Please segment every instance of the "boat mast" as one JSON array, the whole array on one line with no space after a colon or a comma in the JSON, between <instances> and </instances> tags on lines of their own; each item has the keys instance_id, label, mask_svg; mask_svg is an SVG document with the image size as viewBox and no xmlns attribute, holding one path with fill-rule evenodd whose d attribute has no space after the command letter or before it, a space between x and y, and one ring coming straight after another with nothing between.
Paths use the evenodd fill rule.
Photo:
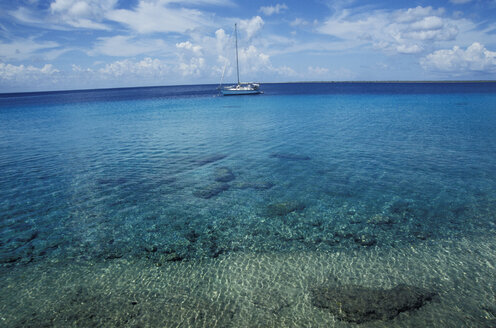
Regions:
<instances>
[{"instance_id":1,"label":"boat mast","mask_svg":"<svg viewBox=\"0 0 496 328\"><path fill-rule=\"evenodd\" d=\"M237 33L237 25L235 22L235 29L236 45L236 56L237 72L237 82L238 86L240 84L239 75L239 69L238 54L238 50Z\"/></svg>"}]
</instances>

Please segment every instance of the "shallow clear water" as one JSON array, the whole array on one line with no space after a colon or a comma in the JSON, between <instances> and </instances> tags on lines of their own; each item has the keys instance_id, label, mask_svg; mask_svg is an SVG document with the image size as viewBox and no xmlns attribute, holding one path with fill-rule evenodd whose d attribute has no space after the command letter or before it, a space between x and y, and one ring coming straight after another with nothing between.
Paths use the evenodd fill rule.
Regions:
<instances>
[{"instance_id":1,"label":"shallow clear water","mask_svg":"<svg viewBox=\"0 0 496 328\"><path fill-rule=\"evenodd\" d=\"M308 299L312 281L323 283L322 274L340 275L340 281L385 288L402 281L434 289L441 299L388 321L372 321L369 325L414 325L457 326L447 320L455 312L476 326L492 326L496 315L494 300L494 233L496 229L496 83L470 84L317 84L265 85L265 95L248 97L217 97L212 86L122 89L0 96L0 273L4 278L0 307L8 326L34 325L47 320L56 325L88 326L96 316L98 326L131 326L137 322L160 326L253 326L343 325L347 323L304 302L292 301L292 297ZM102 271L122 274L131 272L139 278L107 281L108 293L131 289L134 283L158 280L149 293L171 292L171 279L182 279L180 294L189 299L187 310L170 307L179 317L149 320L157 310L149 304L126 322L119 308L74 306L67 317L49 317L57 302L35 285L40 275L60 285L57 298L70 295L84 284L87 299L104 303L110 296L96 296L90 277L100 275ZM272 303L265 308L271 315L250 307L245 294L238 296L233 274L248 277L245 283L279 284L278 270L287 271L296 293L285 297L289 313L274 310ZM208 298L217 292L233 300L214 302L205 310L205 295L194 293L197 281L209 281ZM450 299L475 297L487 293L478 304L455 310L445 303ZM471 277L455 293L441 281ZM26 301L30 290L39 292L35 298L44 300L45 307ZM15 301L5 301L18 293L22 280L32 282ZM328 259L338 257L350 266L340 271ZM460 248L476 254L469 266ZM367 275L371 260L383 270ZM142 302L158 302L145 292ZM421 269L414 267L405 272L405 263L416 263ZM252 263L259 271L247 267L243 274L243 263ZM442 262L447 266L433 269L429 264ZM33 319L33 308L38 308L38 319ZM281 286L274 294L287 293ZM298 278L305 282L298 291ZM281 302L279 295L269 302Z\"/></svg>"}]
</instances>

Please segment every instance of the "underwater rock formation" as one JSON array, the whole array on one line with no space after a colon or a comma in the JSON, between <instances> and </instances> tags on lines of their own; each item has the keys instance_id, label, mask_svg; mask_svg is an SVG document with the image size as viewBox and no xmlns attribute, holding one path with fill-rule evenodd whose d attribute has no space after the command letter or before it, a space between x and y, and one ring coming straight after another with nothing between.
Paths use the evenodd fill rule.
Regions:
<instances>
[{"instance_id":1,"label":"underwater rock formation","mask_svg":"<svg viewBox=\"0 0 496 328\"><path fill-rule=\"evenodd\" d=\"M308 160L312 159L308 156L304 155L293 154L289 153L274 153L270 155L270 157L275 158L289 160Z\"/></svg>"},{"instance_id":2,"label":"underwater rock formation","mask_svg":"<svg viewBox=\"0 0 496 328\"><path fill-rule=\"evenodd\" d=\"M376 244L377 242L375 238L371 235L365 234L359 234L361 235L356 235L354 239L355 242L363 246L372 246Z\"/></svg>"},{"instance_id":3,"label":"underwater rock formation","mask_svg":"<svg viewBox=\"0 0 496 328\"><path fill-rule=\"evenodd\" d=\"M220 167L215 169L214 176L215 181L220 182L229 182L235 179L235 176L231 170L227 167Z\"/></svg>"},{"instance_id":4,"label":"underwater rock formation","mask_svg":"<svg viewBox=\"0 0 496 328\"><path fill-rule=\"evenodd\" d=\"M273 203L268 205L266 209L265 214L270 217L284 216L292 212L298 211L302 211L307 206L303 203L298 201L286 201L288 202Z\"/></svg>"},{"instance_id":5,"label":"underwater rock formation","mask_svg":"<svg viewBox=\"0 0 496 328\"><path fill-rule=\"evenodd\" d=\"M240 182L235 184L234 187L241 189L249 189L262 190L266 190L271 188L275 185L271 182L265 181L250 181L246 182Z\"/></svg>"},{"instance_id":6,"label":"underwater rock formation","mask_svg":"<svg viewBox=\"0 0 496 328\"><path fill-rule=\"evenodd\" d=\"M410 311L418 309L424 305L434 297L435 293L429 291L418 287L401 284L391 289L377 289L354 285L336 286L325 286L311 289L311 301L314 306L321 308L327 309L341 320L358 324L375 320L390 320L394 318L402 312Z\"/></svg>"},{"instance_id":7,"label":"underwater rock formation","mask_svg":"<svg viewBox=\"0 0 496 328\"><path fill-rule=\"evenodd\" d=\"M216 182L218 183L214 183L198 188L193 194L193 195L199 198L210 199L210 198L219 194L224 191L225 191L229 189L229 185L225 183L220 183Z\"/></svg>"},{"instance_id":8,"label":"underwater rock formation","mask_svg":"<svg viewBox=\"0 0 496 328\"><path fill-rule=\"evenodd\" d=\"M375 215L366 222L376 225L390 225L396 222L390 217L385 215L377 214Z\"/></svg>"}]
</instances>

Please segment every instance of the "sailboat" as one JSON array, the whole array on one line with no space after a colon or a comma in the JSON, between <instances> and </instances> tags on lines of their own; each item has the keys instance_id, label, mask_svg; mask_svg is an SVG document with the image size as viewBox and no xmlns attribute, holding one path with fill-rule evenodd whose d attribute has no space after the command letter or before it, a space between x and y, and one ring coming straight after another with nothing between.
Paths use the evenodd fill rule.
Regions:
<instances>
[{"instance_id":1,"label":"sailboat","mask_svg":"<svg viewBox=\"0 0 496 328\"><path fill-rule=\"evenodd\" d=\"M237 24L235 24L235 30L236 58L237 84L224 87L220 88L222 95L250 95L264 93L259 89L260 85L257 83L251 83L253 82L245 83L247 82L241 83L239 77L239 68L238 51L237 28ZM222 86L222 80L221 83Z\"/></svg>"}]
</instances>

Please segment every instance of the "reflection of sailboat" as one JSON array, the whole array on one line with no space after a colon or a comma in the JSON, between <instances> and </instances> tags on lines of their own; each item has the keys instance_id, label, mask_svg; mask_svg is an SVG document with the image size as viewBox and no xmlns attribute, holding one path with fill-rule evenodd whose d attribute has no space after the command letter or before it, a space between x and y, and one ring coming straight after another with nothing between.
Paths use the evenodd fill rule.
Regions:
<instances>
[{"instance_id":1,"label":"reflection of sailboat","mask_svg":"<svg viewBox=\"0 0 496 328\"><path fill-rule=\"evenodd\" d=\"M236 51L236 57L237 79L237 84L235 85L228 86L221 88L221 93L224 95L243 95L258 94L263 93L259 88L259 83L240 83L239 76L238 48L237 43L238 45L237 38L237 24L235 24L235 29Z\"/></svg>"}]
</instances>

